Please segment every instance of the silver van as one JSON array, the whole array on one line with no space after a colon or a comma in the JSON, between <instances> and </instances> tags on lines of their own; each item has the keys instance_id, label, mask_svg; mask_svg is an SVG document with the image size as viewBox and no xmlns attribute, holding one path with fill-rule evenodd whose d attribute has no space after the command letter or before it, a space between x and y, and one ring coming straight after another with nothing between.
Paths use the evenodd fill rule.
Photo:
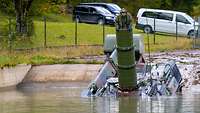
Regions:
<instances>
[{"instance_id":1,"label":"silver van","mask_svg":"<svg viewBox=\"0 0 200 113\"><path fill-rule=\"evenodd\" d=\"M191 17L185 13L181 12L166 10L152 9L140 8L137 15L136 25L136 29L140 29L144 31L146 33L157 32L161 32L175 34L177 31L177 34L182 36L186 36L190 37L190 38L195 36L195 30L199 29L198 28L199 23L197 22ZM154 29L154 25L155 23L155 27Z\"/></svg>"}]
</instances>

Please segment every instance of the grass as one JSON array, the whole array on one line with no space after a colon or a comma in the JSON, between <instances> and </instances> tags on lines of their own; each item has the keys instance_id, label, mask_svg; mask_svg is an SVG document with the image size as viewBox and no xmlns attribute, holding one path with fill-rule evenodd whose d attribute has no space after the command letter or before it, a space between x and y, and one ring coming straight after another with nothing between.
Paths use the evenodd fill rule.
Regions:
<instances>
[{"instance_id":1,"label":"grass","mask_svg":"<svg viewBox=\"0 0 200 113\"><path fill-rule=\"evenodd\" d=\"M46 21L47 20L51 22L64 22L71 23L72 21L72 16L70 15L62 15L50 13L48 14L44 14L44 15L39 17L37 16L38 17L33 17L33 20L42 21L44 20L44 17L46 17Z\"/></svg>"},{"instance_id":2,"label":"grass","mask_svg":"<svg viewBox=\"0 0 200 113\"><path fill-rule=\"evenodd\" d=\"M152 52L157 52L170 51L181 50L185 50L192 49L192 39L189 39L185 37L177 37L177 40L175 36L172 36L164 34L156 34L155 41L155 45L154 42L154 38L153 34L149 34L149 38L150 50ZM145 47L145 51L148 51L148 38L147 34L141 33L141 31L139 31L136 33L143 34Z\"/></svg>"},{"instance_id":3,"label":"grass","mask_svg":"<svg viewBox=\"0 0 200 113\"><path fill-rule=\"evenodd\" d=\"M62 22L47 22L47 37L46 42L47 40L47 46L59 46L74 45L75 41L75 24L71 22L72 23ZM184 37L178 37L178 40L176 40L175 36L173 36L162 34L157 34L156 37L156 44L153 44L153 36L151 33L149 36L150 41L151 51L160 51L169 50L186 49L190 49L192 46L191 42L193 41ZM77 37L77 41L78 45L102 45L103 43L103 30L102 26L98 25L80 23L79 25L78 23L78 28L77 33L78 31ZM44 43L44 33L43 22L41 21L36 21L34 22L35 28L35 33L30 39L20 40L15 41L15 47L13 48L30 48L43 47ZM115 33L115 29L114 27L106 26L105 29L105 34ZM144 31L134 29L134 33L138 33L143 35L145 45L147 45L147 35L142 32ZM144 49L147 50L147 48Z\"/></svg>"},{"instance_id":4,"label":"grass","mask_svg":"<svg viewBox=\"0 0 200 113\"><path fill-rule=\"evenodd\" d=\"M74 45L75 43L75 24L71 22L72 23L64 22L54 22L50 21L48 22L47 23L47 39L46 37L47 46L59 46ZM99 25L89 24L80 23L79 25L78 23L77 36L77 41L78 45L102 45L103 41L103 27ZM13 42L14 43L14 47L12 48L30 48L43 47L44 45L45 38L44 37L44 22L42 21L34 21L34 25L35 31L34 35L28 38L16 38L18 39ZM114 27L112 27L106 26L105 29L106 33L114 33Z\"/></svg>"},{"instance_id":5,"label":"grass","mask_svg":"<svg viewBox=\"0 0 200 113\"><path fill-rule=\"evenodd\" d=\"M7 67L14 66L18 64L30 64L34 65L51 64L74 64L74 63L78 64L82 63L87 64L95 64L104 63L102 62L97 61L94 59L92 59L88 61L79 60L79 59L81 56L96 55L103 55L103 51L102 47L96 46L83 46L77 47L73 46L75 47L71 47L53 48L44 48L32 50L20 51L14 51L10 52L6 51L1 51L0 54L0 67Z\"/></svg>"},{"instance_id":6,"label":"grass","mask_svg":"<svg viewBox=\"0 0 200 113\"><path fill-rule=\"evenodd\" d=\"M62 16L54 14L46 14L47 20L47 46L59 46L74 45L75 43L75 23L72 22L71 17L72 16ZM189 49L192 47L191 40L184 37L179 37L177 41L175 37L176 36L172 36L163 34L157 34L156 37L156 44L153 44L153 36L151 33L149 36L150 41L151 51L163 51L168 50L185 49ZM95 44L102 45L103 43L103 28L101 25L78 23L77 34L78 32L77 37L78 45L97 45ZM44 22L42 21L42 17L34 17L34 27L35 31L34 35L28 38L27 37L21 38L17 38L12 42L13 48L32 48L43 47L44 45ZM105 34L115 33L115 27L105 26ZM142 34L144 38L144 42L146 46L147 44L147 35L142 32L144 31L134 29L134 33ZM6 21L6 17L0 21L0 24L6 26ZM2 43L0 46L6 46L1 48L6 48L8 44L7 42ZM0 32L3 31L0 28ZM144 49L147 50L147 48Z\"/></svg>"},{"instance_id":7,"label":"grass","mask_svg":"<svg viewBox=\"0 0 200 113\"><path fill-rule=\"evenodd\" d=\"M52 14L47 15L47 46L67 46L63 48L51 48L45 49L45 48L37 50L21 51L23 52L12 51L12 53L8 53L8 51L4 50L0 51L0 67L17 65L18 64L32 64L37 65L44 64L67 63L99 63L95 61L90 62L76 61L72 61L68 59L70 58L79 57L87 55L103 55L103 47L80 46L82 47L67 47L70 45L74 45L75 39L75 24L71 20L71 16L63 16ZM149 33L150 50L151 52L164 51L183 50L192 48L192 40L184 37L178 37L178 40L176 40L175 36L172 36L164 34L156 34L156 44L153 43L153 35ZM42 47L44 46L44 23L41 17L34 17L34 28L35 32L33 36L29 37L17 37L12 44L12 48L16 49L21 47L22 49ZM101 25L89 24L79 23L78 26L77 36L77 40L79 45L97 45L95 44L102 45L103 43L103 28ZM4 31L7 27L7 17L3 16L3 17L0 21L0 28L0 33L6 33ZM147 43L148 41L147 34L144 34L143 31L134 29L134 33L142 34L144 39L145 47L145 51L149 50L148 49ZM115 28L110 26L105 26L105 34L115 33ZM8 42L6 38L1 38L1 42L0 48L8 48Z\"/></svg>"}]
</instances>

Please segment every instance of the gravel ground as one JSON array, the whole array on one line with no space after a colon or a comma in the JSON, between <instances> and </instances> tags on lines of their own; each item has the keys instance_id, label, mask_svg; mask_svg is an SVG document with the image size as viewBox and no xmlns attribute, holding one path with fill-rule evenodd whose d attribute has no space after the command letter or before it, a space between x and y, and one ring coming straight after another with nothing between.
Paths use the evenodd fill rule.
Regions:
<instances>
[{"instance_id":1,"label":"gravel ground","mask_svg":"<svg viewBox=\"0 0 200 113\"><path fill-rule=\"evenodd\" d=\"M200 50L192 50L188 51L181 51L169 52L153 53L151 54L150 61L153 63L163 63L168 61L169 60L175 60L177 65L178 66L183 79L183 83L184 87L182 87L186 90L192 90L194 92L200 92ZM149 60L149 58L147 54L144 55L147 61ZM197 90L198 88L199 90L199 91Z\"/></svg>"},{"instance_id":2,"label":"gravel ground","mask_svg":"<svg viewBox=\"0 0 200 113\"><path fill-rule=\"evenodd\" d=\"M199 93L200 91L200 50L189 50L187 51L181 51L167 52L151 53L150 56L150 61L153 63L164 63L168 61L169 60L175 60L177 65L179 68L181 74L183 78L184 89L190 89L195 91L196 92L198 88L196 87L199 87ZM96 60L94 61L104 62L106 58L107 57L103 55L101 56L86 56L78 58L76 59L82 60L89 61ZM144 54L144 59L145 57L146 61L149 61L149 56L146 52L146 54Z\"/></svg>"}]
</instances>

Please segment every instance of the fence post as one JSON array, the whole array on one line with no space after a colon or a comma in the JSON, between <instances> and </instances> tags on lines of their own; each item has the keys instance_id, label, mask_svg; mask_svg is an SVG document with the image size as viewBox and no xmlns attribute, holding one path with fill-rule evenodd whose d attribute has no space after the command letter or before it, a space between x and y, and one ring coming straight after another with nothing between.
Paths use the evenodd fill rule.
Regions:
<instances>
[{"instance_id":1,"label":"fence post","mask_svg":"<svg viewBox=\"0 0 200 113\"><path fill-rule=\"evenodd\" d=\"M78 28L77 23L77 19L76 21L77 17L76 16L75 21L75 43L74 41L76 47L77 45L77 26Z\"/></svg>"},{"instance_id":2,"label":"fence post","mask_svg":"<svg viewBox=\"0 0 200 113\"><path fill-rule=\"evenodd\" d=\"M178 38L178 23L176 19L176 41Z\"/></svg>"},{"instance_id":3,"label":"fence post","mask_svg":"<svg viewBox=\"0 0 200 113\"><path fill-rule=\"evenodd\" d=\"M103 40L103 45L105 40L104 37L105 39L105 16L103 19L104 23L103 21L103 38L102 36Z\"/></svg>"},{"instance_id":4,"label":"fence post","mask_svg":"<svg viewBox=\"0 0 200 113\"><path fill-rule=\"evenodd\" d=\"M200 25L198 25L197 28L197 38L200 38ZM199 24L200 22L200 17L198 17L198 19L197 20Z\"/></svg>"},{"instance_id":5,"label":"fence post","mask_svg":"<svg viewBox=\"0 0 200 113\"><path fill-rule=\"evenodd\" d=\"M155 32L156 34L155 27L156 27L155 22L155 16L154 19L154 45L155 43L155 34L156 36Z\"/></svg>"},{"instance_id":6,"label":"fence post","mask_svg":"<svg viewBox=\"0 0 200 113\"><path fill-rule=\"evenodd\" d=\"M151 59L150 56L151 58L150 53L150 44L149 33L147 33L147 38L148 50L149 63L148 65L151 65Z\"/></svg>"},{"instance_id":7,"label":"fence post","mask_svg":"<svg viewBox=\"0 0 200 113\"><path fill-rule=\"evenodd\" d=\"M46 35L47 31L46 26L46 17L44 17L44 45L45 49L47 46L47 42Z\"/></svg>"},{"instance_id":8,"label":"fence post","mask_svg":"<svg viewBox=\"0 0 200 113\"><path fill-rule=\"evenodd\" d=\"M193 40L194 44L193 42L193 48L196 48L196 40L197 36L196 38L197 33L195 29L195 17L194 19L194 24L193 22L194 26L194 35Z\"/></svg>"},{"instance_id":9,"label":"fence post","mask_svg":"<svg viewBox=\"0 0 200 113\"><path fill-rule=\"evenodd\" d=\"M12 41L11 43L12 39L12 35L11 26L11 18L9 16L9 35L8 36L9 40L8 44L9 42L9 51L11 54L12 47L12 43L11 45Z\"/></svg>"},{"instance_id":10,"label":"fence post","mask_svg":"<svg viewBox=\"0 0 200 113\"><path fill-rule=\"evenodd\" d=\"M26 22L27 26L26 24L27 28L26 26L26 32L27 36L31 35L29 33L29 20L27 16L26 18Z\"/></svg>"}]
</instances>

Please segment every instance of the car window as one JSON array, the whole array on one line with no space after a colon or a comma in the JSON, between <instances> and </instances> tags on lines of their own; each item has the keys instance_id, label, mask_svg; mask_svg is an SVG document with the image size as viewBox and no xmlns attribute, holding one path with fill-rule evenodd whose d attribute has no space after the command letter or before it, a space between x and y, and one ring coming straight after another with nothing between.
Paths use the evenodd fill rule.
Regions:
<instances>
[{"instance_id":1,"label":"car window","mask_svg":"<svg viewBox=\"0 0 200 113\"><path fill-rule=\"evenodd\" d=\"M118 9L112 5L109 4L107 5L110 10L113 11L118 11Z\"/></svg>"},{"instance_id":2,"label":"car window","mask_svg":"<svg viewBox=\"0 0 200 113\"><path fill-rule=\"evenodd\" d=\"M176 17L176 21L179 22L187 24L191 24L190 23L184 16L177 14Z\"/></svg>"},{"instance_id":3,"label":"car window","mask_svg":"<svg viewBox=\"0 0 200 113\"><path fill-rule=\"evenodd\" d=\"M187 19L187 21L188 19L190 23L195 21L194 20L191 16L190 16L186 14L184 15Z\"/></svg>"},{"instance_id":4,"label":"car window","mask_svg":"<svg viewBox=\"0 0 200 113\"><path fill-rule=\"evenodd\" d=\"M111 12L106 9L101 7L97 7L97 9L100 13L107 14L111 14Z\"/></svg>"},{"instance_id":5,"label":"car window","mask_svg":"<svg viewBox=\"0 0 200 113\"><path fill-rule=\"evenodd\" d=\"M116 10L120 11L121 9L118 5L114 4L112 4L113 8L114 6Z\"/></svg>"},{"instance_id":6,"label":"car window","mask_svg":"<svg viewBox=\"0 0 200 113\"><path fill-rule=\"evenodd\" d=\"M142 17L146 17L151 18L157 17L157 14L154 12L149 11L145 11L142 15Z\"/></svg>"},{"instance_id":7,"label":"car window","mask_svg":"<svg viewBox=\"0 0 200 113\"><path fill-rule=\"evenodd\" d=\"M92 8L90 8L90 13L97 13L96 9Z\"/></svg>"},{"instance_id":8,"label":"car window","mask_svg":"<svg viewBox=\"0 0 200 113\"><path fill-rule=\"evenodd\" d=\"M98 4L91 4L95 6L107 8L107 6L106 5Z\"/></svg>"},{"instance_id":9,"label":"car window","mask_svg":"<svg viewBox=\"0 0 200 113\"><path fill-rule=\"evenodd\" d=\"M77 7L77 12L83 12L88 13L89 12L88 8L84 7Z\"/></svg>"},{"instance_id":10,"label":"car window","mask_svg":"<svg viewBox=\"0 0 200 113\"><path fill-rule=\"evenodd\" d=\"M158 12L157 15L157 19L160 19L172 21L173 19L173 14L172 13L168 13Z\"/></svg>"}]
</instances>

